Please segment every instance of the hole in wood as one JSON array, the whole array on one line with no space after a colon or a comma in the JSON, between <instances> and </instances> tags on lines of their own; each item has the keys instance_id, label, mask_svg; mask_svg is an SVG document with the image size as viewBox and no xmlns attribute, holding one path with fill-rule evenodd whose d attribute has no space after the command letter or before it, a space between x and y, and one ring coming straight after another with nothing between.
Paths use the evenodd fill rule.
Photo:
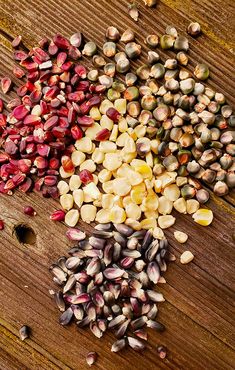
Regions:
<instances>
[{"instance_id":1,"label":"hole in wood","mask_svg":"<svg viewBox=\"0 0 235 370\"><path fill-rule=\"evenodd\" d=\"M25 244L34 245L36 242L36 237L35 233L31 227L24 224L20 224L16 226L15 225L14 232L15 234L20 243Z\"/></svg>"}]
</instances>

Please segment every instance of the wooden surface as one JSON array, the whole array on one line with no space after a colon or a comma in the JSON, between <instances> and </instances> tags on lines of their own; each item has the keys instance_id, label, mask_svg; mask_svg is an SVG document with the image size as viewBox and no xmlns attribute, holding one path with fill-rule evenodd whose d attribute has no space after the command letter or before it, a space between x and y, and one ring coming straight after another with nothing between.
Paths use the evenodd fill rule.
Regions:
<instances>
[{"instance_id":1,"label":"wooden surface","mask_svg":"<svg viewBox=\"0 0 235 370\"><path fill-rule=\"evenodd\" d=\"M11 197L0 195L0 218L5 220L6 228L0 235L0 370L87 369L85 354L92 349L100 354L95 368L109 370L176 369L191 370L189 369L226 370L235 369L235 337L234 282L235 246L232 237L234 230L234 195L227 196L225 200L213 197L209 204L215 215L214 223L208 229L196 225L190 216L177 216L177 224L166 233L177 257L186 248L177 243L172 236L174 229L185 231L190 235L187 248L197 256L190 265L182 266L178 261L170 266L165 276L168 283L160 288L167 301L160 305L159 320L165 324L168 330L162 335L150 332L149 347L142 355L131 350L126 350L120 354L112 354L109 349L114 337L108 332L102 340L98 340L87 330L79 330L73 325L67 328L62 327L57 323L59 314L48 292L49 288L54 288L47 268L58 257L66 253L69 244L64 235L66 227L48 221L50 213L58 206L55 201L42 199L37 194L23 195L18 192ZM43 36L51 37L56 31L68 36L80 29L87 38L95 40L100 47L103 43L105 30L108 25L115 25L122 31L129 26L135 29L138 41L143 44L143 38L149 33L163 34L166 25L173 24L183 33L190 20L197 20L202 24L203 35L196 40L190 39L190 71L198 61L204 61L210 65L212 77L207 84L226 95L228 101L234 105L235 74L234 69L235 57L234 32L235 0L161 0L156 9L151 10L139 4L140 18L137 24L127 16L127 1L75 0L43 0L39 1L27 0L0 0L0 76L6 74L12 76L11 71L13 64L10 41L18 34L22 34L25 46L30 48ZM19 243L14 234L14 227L21 222L32 227L36 235L36 243L32 245L24 245ZM18 330L25 323L32 328L31 338L22 343L18 338ZM39 215L32 219L22 214L22 207L27 204L33 205ZM158 344L164 344L168 350L167 360L160 360L156 351ZM161 53L163 58L174 53ZM14 82L19 85L18 81L13 77Z\"/></svg>"}]
</instances>

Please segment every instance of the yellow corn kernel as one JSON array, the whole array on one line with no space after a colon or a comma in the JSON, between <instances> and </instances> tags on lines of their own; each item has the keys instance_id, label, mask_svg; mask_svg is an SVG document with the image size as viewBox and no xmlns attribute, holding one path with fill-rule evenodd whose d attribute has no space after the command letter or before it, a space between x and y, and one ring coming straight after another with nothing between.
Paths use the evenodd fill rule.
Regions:
<instances>
[{"instance_id":1,"label":"yellow corn kernel","mask_svg":"<svg viewBox=\"0 0 235 370\"><path fill-rule=\"evenodd\" d=\"M198 209L192 216L195 222L203 226L207 226L210 225L213 219L213 212L211 210L207 209Z\"/></svg>"},{"instance_id":2,"label":"yellow corn kernel","mask_svg":"<svg viewBox=\"0 0 235 370\"><path fill-rule=\"evenodd\" d=\"M129 135L135 142L138 138L134 130L132 129L133 130L129 132Z\"/></svg>"},{"instance_id":3,"label":"yellow corn kernel","mask_svg":"<svg viewBox=\"0 0 235 370\"><path fill-rule=\"evenodd\" d=\"M177 199L173 204L175 209L180 213L182 213L186 214L186 201L185 199L181 197L182 198Z\"/></svg>"},{"instance_id":4,"label":"yellow corn kernel","mask_svg":"<svg viewBox=\"0 0 235 370\"><path fill-rule=\"evenodd\" d=\"M82 220L87 223L89 224L89 223L94 221L96 216L97 209L94 205L90 205L86 204L87 205L83 205L80 210Z\"/></svg>"},{"instance_id":5,"label":"yellow corn kernel","mask_svg":"<svg viewBox=\"0 0 235 370\"><path fill-rule=\"evenodd\" d=\"M76 150L73 153L72 151L71 158L72 161L74 166L76 167L78 166L85 161L86 157L86 156L83 152Z\"/></svg>"},{"instance_id":6,"label":"yellow corn kernel","mask_svg":"<svg viewBox=\"0 0 235 370\"><path fill-rule=\"evenodd\" d=\"M110 135L109 140L112 141L116 142L116 141L118 134L118 125L114 125L112 131Z\"/></svg>"},{"instance_id":7,"label":"yellow corn kernel","mask_svg":"<svg viewBox=\"0 0 235 370\"><path fill-rule=\"evenodd\" d=\"M174 224L176 219L171 215L162 215L164 216L159 216L158 219L158 223L161 229L165 229L168 228Z\"/></svg>"},{"instance_id":8,"label":"yellow corn kernel","mask_svg":"<svg viewBox=\"0 0 235 370\"><path fill-rule=\"evenodd\" d=\"M110 180L111 180L112 176L112 172L106 169L102 169L98 174L98 178L101 183L104 183Z\"/></svg>"},{"instance_id":9,"label":"yellow corn kernel","mask_svg":"<svg viewBox=\"0 0 235 370\"><path fill-rule=\"evenodd\" d=\"M137 230L135 231L141 230L141 226L140 222L136 220L131 218L127 218L125 221L125 224L129 226L135 230Z\"/></svg>"},{"instance_id":10,"label":"yellow corn kernel","mask_svg":"<svg viewBox=\"0 0 235 370\"><path fill-rule=\"evenodd\" d=\"M146 126L142 125L139 125L134 128L135 135L136 133L137 138L140 138L145 137L146 131Z\"/></svg>"},{"instance_id":11,"label":"yellow corn kernel","mask_svg":"<svg viewBox=\"0 0 235 370\"><path fill-rule=\"evenodd\" d=\"M154 163L153 162L153 156L151 152L150 152L146 154L145 159L146 157L146 162L148 166L153 167Z\"/></svg>"},{"instance_id":12,"label":"yellow corn kernel","mask_svg":"<svg viewBox=\"0 0 235 370\"><path fill-rule=\"evenodd\" d=\"M196 212L200 207L200 203L195 199L190 199L186 201L186 209L188 214L192 214Z\"/></svg>"},{"instance_id":13,"label":"yellow corn kernel","mask_svg":"<svg viewBox=\"0 0 235 370\"><path fill-rule=\"evenodd\" d=\"M166 215L171 213L172 211L173 206L173 202L168 199L165 196L161 196L159 199L158 212L161 214Z\"/></svg>"},{"instance_id":14,"label":"yellow corn kernel","mask_svg":"<svg viewBox=\"0 0 235 370\"><path fill-rule=\"evenodd\" d=\"M163 230L159 227L157 227L153 229L153 237L157 239L161 239L160 240L165 238Z\"/></svg>"},{"instance_id":15,"label":"yellow corn kernel","mask_svg":"<svg viewBox=\"0 0 235 370\"><path fill-rule=\"evenodd\" d=\"M140 173L144 179L148 179L147 178L151 180L152 178L152 169L147 165L145 161L137 159L134 159L131 163L131 165L135 170L136 171Z\"/></svg>"},{"instance_id":16,"label":"yellow corn kernel","mask_svg":"<svg viewBox=\"0 0 235 370\"><path fill-rule=\"evenodd\" d=\"M154 179L153 177L150 181L149 179L144 180L145 185L148 192L152 194L155 194L153 190L152 191L154 184Z\"/></svg>"},{"instance_id":17,"label":"yellow corn kernel","mask_svg":"<svg viewBox=\"0 0 235 370\"><path fill-rule=\"evenodd\" d=\"M133 218L131 219L139 220L141 217L141 213L142 213L140 208L137 204L133 203L128 204L125 208L126 214L128 218Z\"/></svg>"},{"instance_id":18,"label":"yellow corn kernel","mask_svg":"<svg viewBox=\"0 0 235 370\"><path fill-rule=\"evenodd\" d=\"M119 135L116 141L116 145L119 147L124 147L127 140L128 140L129 136L127 132L124 132L120 135Z\"/></svg>"},{"instance_id":19,"label":"yellow corn kernel","mask_svg":"<svg viewBox=\"0 0 235 370\"><path fill-rule=\"evenodd\" d=\"M95 138L98 132L99 133L102 129L102 128L98 123L94 122L94 124L86 129L86 131L85 135L91 139L91 140L95 140Z\"/></svg>"},{"instance_id":20,"label":"yellow corn kernel","mask_svg":"<svg viewBox=\"0 0 235 370\"><path fill-rule=\"evenodd\" d=\"M130 196L127 196L122 199L123 207L126 208L126 206L132 203L133 203L133 202Z\"/></svg>"},{"instance_id":21,"label":"yellow corn kernel","mask_svg":"<svg viewBox=\"0 0 235 370\"><path fill-rule=\"evenodd\" d=\"M150 218L154 218L157 219L159 215L157 211L148 210L144 212L144 215L146 219Z\"/></svg>"},{"instance_id":22,"label":"yellow corn kernel","mask_svg":"<svg viewBox=\"0 0 235 370\"><path fill-rule=\"evenodd\" d=\"M133 202L139 205L140 204L141 204L143 200L146 195L146 191L141 191L137 189L132 189L130 194L132 202Z\"/></svg>"},{"instance_id":23,"label":"yellow corn kernel","mask_svg":"<svg viewBox=\"0 0 235 370\"><path fill-rule=\"evenodd\" d=\"M122 208L118 206L114 206L110 211L109 218L111 222L116 223L123 223L126 219L126 212Z\"/></svg>"},{"instance_id":24,"label":"yellow corn kernel","mask_svg":"<svg viewBox=\"0 0 235 370\"><path fill-rule=\"evenodd\" d=\"M104 129L106 128L107 129L110 131L112 130L114 124L112 120L110 119L105 115L104 114L101 118L100 123L101 128Z\"/></svg>"},{"instance_id":25,"label":"yellow corn kernel","mask_svg":"<svg viewBox=\"0 0 235 370\"><path fill-rule=\"evenodd\" d=\"M117 178L113 180L113 190L114 194L120 196L124 196L128 194L131 190L131 185L125 180L127 179L121 178Z\"/></svg>"},{"instance_id":26,"label":"yellow corn kernel","mask_svg":"<svg viewBox=\"0 0 235 370\"><path fill-rule=\"evenodd\" d=\"M93 107L90 109L89 116L91 117L96 121L100 121L101 117L101 114L98 108L99 107Z\"/></svg>"},{"instance_id":27,"label":"yellow corn kernel","mask_svg":"<svg viewBox=\"0 0 235 370\"><path fill-rule=\"evenodd\" d=\"M101 103L99 109L102 114L106 114L106 112L109 108L114 107L113 103L109 100L108 99L104 99Z\"/></svg>"},{"instance_id":28,"label":"yellow corn kernel","mask_svg":"<svg viewBox=\"0 0 235 370\"><path fill-rule=\"evenodd\" d=\"M79 151L83 152L84 153L90 153L90 152L92 149L92 142L90 138L85 136L83 137L75 142L75 148Z\"/></svg>"},{"instance_id":29,"label":"yellow corn kernel","mask_svg":"<svg viewBox=\"0 0 235 370\"><path fill-rule=\"evenodd\" d=\"M155 229L153 228L157 227L157 222L155 218L146 218L148 219L144 219L140 222L142 230L143 229Z\"/></svg>"},{"instance_id":30,"label":"yellow corn kernel","mask_svg":"<svg viewBox=\"0 0 235 370\"><path fill-rule=\"evenodd\" d=\"M113 203L114 207L116 205L122 208L124 208L123 202L123 198L119 196L115 195L117 196L114 196Z\"/></svg>"},{"instance_id":31,"label":"yellow corn kernel","mask_svg":"<svg viewBox=\"0 0 235 370\"><path fill-rule=\"evenodd\" d=\"M106 209L102 209L97 212L95 220L99 223L108 223L110 220L110 216L109 218L110 212L111 211Z\"/></svg>"},{"instance_id":32,"label":"yellow corn kernel","mask_svg":"<svg viewBox=\"0 0 235 370\"><path fill-rule=\"evenodd\" d=\"M73 191L73 198L76 205L80 208L82 206L84 199L84 194L82 189L77 189Z\"/></svg>"},{"instance_id":33,"label":"yellow corn kernel","mask_svg":"<svg viewBox=\"0 0 235 370\"><path fill-rule=\"evenodd\" d=\"M103 207L102 206L101 199L98 199L93 201L93 205L99 208Z\"/></svg>"},{"instance_id":34,"label":"yellow corn kernel","mask_svg":"<svg viewBox=\"0 0 235 370\"><path fill-rule=\"evenodd\" d=\"M101 203L102 208L105 209L109 209L113 207L113 204L115 196L112 194L102 194Z\"/></svg>"},{"instance_id":35,"label":"yellow corn kernel","mask_svg":"<svg viewBox=\"0 0 235 370\"><path fill-rule=\"evenodd\" d=\"M126 140L124 148L124 151L127 153L132 153L136 152L136 145L134 140L129 136Z\"/></svg>"},{"instance_id":36,"label":"yellow corn kernel","mask_svg":"<svg viewBox=\"0 0 235 370\"><path fill-rule=\"evenodd\" d=\"M126 112L127 103L126 99L119 98L121 99L116 99L114 103L114 106L116 110L120 113L124 115Z\"/></svg>"},{"instance_id":37,"label":"yellow corn kernel","mask_svg":"<svg viewBox=\"0 0 235 370\"><path fill-rule=\"evenodd\" d=\"M143 205L146 209L147 210L151 210L153 211L158 209L159 202L158 197L156 194L148 194L147 197L144 198L142 203Z\"/></svg>"},{"instance_id":38,"label":"yellow corn kernel","mask_svg":"<svg viewBox=\"0 0 235 370\"><path fill-rule=\"evenodd\" d=\"M112 194L113 192L113 180L105 182L102 184L102 187L105 193L107 193Z\"/></svg>"},{"instance_id":39,"label":"yellow corn kernel","mask_svg":"<svg viewBox=\"0 0 235 370\"><path fill-rule=\"evenodd\" d=\"M126 119L123 117L122 116L119 120L118 125L119 132L123 133L127 131L128 127L128 125Z\"/></svg>"},{"instance_id":40,"label":"yellow corn kernel","mask_svg":"<svg viewBox=\"0 0 235 370\"><path fill-rule=\"evenodd\" d=\"M121 157L123 162L127 163L131 163L133 159L135 159L137 155L137 152L130 153L126 153L124 150L124 147L123 150L121 152Z\"/></svg>"},{"instance_id":41,"label":"yellow corn kernel","mask_svg":"<svg viewBox=\"0 0 235 370\"><path fill-rule=\"evenodd\" d=\"M95 163L100 164L104 161L105 155L99 148L95 148L94 153L93 151L91 159L95 162Z\"/></svg>"}]
</instances>

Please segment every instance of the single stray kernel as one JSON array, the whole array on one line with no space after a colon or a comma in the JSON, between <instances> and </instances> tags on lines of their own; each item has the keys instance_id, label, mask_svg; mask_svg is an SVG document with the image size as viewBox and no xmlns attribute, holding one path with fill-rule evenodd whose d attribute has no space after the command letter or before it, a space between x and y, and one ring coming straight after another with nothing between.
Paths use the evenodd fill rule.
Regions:
<instances>
[{"instance_id":1,"label":"single stray kernel","mask_svg":"<svg viewBox=\"0 0 235 370\"><path fill-rule=\"evenodd\" d=\"M36 211L32 208L34 207L29 206L25 206L23 210L25 214L30 216L34 216L36 215Z\"/></svg>"},{"instance_id":2,"label":"single stray kernel","mask_svg":"<svg viewBox=\"0 0 235 370\"><path fill-rule=\"evenodd\" d=\"M185 253L184 251L180 257L180 260L181 264L187 264L191 262L194 258L194 255L189 251L185 251Z\"/></svg>"},{"instance_id":3,"label":"single stray kernel","mask_svg":"<svg viewBox=\"0 0 235 370\"><path fill-rule=\"evenodd\" d=\"M0 220L0 230L3 230L4 228L4 224L3 220Z\"/></svg>"},{"instance_id":4,"label":"single stray kernel","mask_svg":"<svg viewBox=\"0 0 235 370\"><path fill-rule=\"evenodd\" d=\"M188 235L186 233L179 231L175 231L174 234L175 239L180 243L185 243L188 239Z\"/></svg>"},{"instance_id":5,"label":"single stray kernel","mask_svg":"<svg viewBox=\"0 0 235 370\"><path fill-rule=\"evenodd\" d=\"M86 357L86 361L89 366L93 365L96 361L97 359L97 353L95 352L89 352Z\"/></svg>"},{"instance_id":6,"label":"single stray kernel","mask_svg":"<svg viewBox=\"0 0 235 370\"><path fill-rule=\"evenodd\" d=\"M198 209L192 216L195 222L203 226L207 226L210 225L213 219L213 212L211 210L207 209Z\"/></svg>"},{"instance_id":7,"label":"single stray kernel","mask_svg":"<svg viewBox=\"0 0 235 370\"><path fill-rule=\"evenodd\" d=\"M167 352L166 347L164 346L159 346L157 347L157 351L158 353L160 358L162 359L166 358Z\"/></svg>"},{"instance_id":8,"label":"single stray kernel","mask_svg":"<svg viewBox=\"0 0 235 370\"><path fill-rule=\"evenodd\" d=\"M30 333L28 332L30 331L28 326L25 325L21 327L19 331L19 336L22 341L23 341L27 338L28 338Z\"/></svg>"}]
</instances>

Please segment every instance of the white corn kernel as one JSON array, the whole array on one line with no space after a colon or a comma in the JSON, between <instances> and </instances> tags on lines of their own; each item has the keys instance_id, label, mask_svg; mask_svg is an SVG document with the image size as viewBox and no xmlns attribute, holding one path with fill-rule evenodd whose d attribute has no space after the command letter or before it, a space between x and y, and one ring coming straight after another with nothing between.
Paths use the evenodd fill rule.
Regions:
<instances>
[{"instance_id":1,"label":"white corn kernel","mask_svg":"<svg viewBox=\"0 0 235 370\"><path fill-rule=\"evenodd\" d=\"M82 206L84 199L84 194L82 189L77 189L73 191L73 196L75 204L80 208Z\"/></svg>"},{"instance_id":2,"label":"white corn kernel","mask_svg":"<svg viewBox=\"0 0 235 370\"><path fill-rule=\"evenodd\" d=\"M72 209L68 211L65 216L65 224L70 227L74 227L78 223L79 217L79 211L76 209Z\"/></svg>"},{"instance_id":3,"label":"white corn kernel","mask_svg":"<svg viewBox=\"0 0 235 370\"><path fill-rule=\"evenodd\" d=\"M159 198L159 201L158 212L163 215L167 215L171 213L172 211L173 206L173 202L169 200L164 196L163 196Z\"/></svg>"},{"instance_id":4,"label":"white corn kernel","mask_svg":"<svg viewBox=\"0 0 235 370\"><path fill-rule=\"evenodd\" d=\"M104 153L115 153L117 149L116 143L115 143L108 141L102 141L101 143L100 141L99 147L100 151Z\"/></svg>"},{"instance_id":5,"label":"white corn kernel","mask_svg":"<svg viewBox=\"0 0 235 370\"><path fill-rule=\"evenodd\" d=\"M89 194L85 193L84 194L84 203L90 203L94 201L94 200Z\"/></svg>"},{"instance_id":6,"label":"white corn kernel","mask_svg":"<svg viewBox=\"0 0 235 370\"><path fill-rule=\"evenodd\" d=\"M168 228L174 224L176 219L171 215L162 215L164 216L159 216L158 221L158 223L161 229L165 229Z\"/></svg>"},{"instance_id":7,"label":"white corn kernel","mask_svg":"<svg viewBox=\"0 0 235 370\"><path fill-rule=\"evenodd\" d=\"M126 212L121 207L117 206L113 206L110 211L109 218L111 222L119 224L119 223L123 223L126 219Z\"/></svg>"},{"instance_id":8,"label":"white corn kernel","mask_svg":"<svg viewBox=\"0 0 235 370\"><path fill-rule=\"evenodd\" d=\"M111 180L112 174L112 172L106 169L102 169L98 174L98 178L101 183L104 183L110 180Z\"/></svg>"},{"instance_id":9,"label":"white corn kernel","mask_svg":"<svg viewBox=\"0 0 235 370\"><path fill-rule=\"evenodd\" d=\"M119 155L116 153L106 153L105 155L105 159L103 163L104 168L108 169L109 171L113 171L117 169L121 166L122 162L120 155Z\"/></svg>"},{"instance_id":10,"label":"white corn kernel","mask_svg":"<svg viewBox=\"0 0 235 370\"><path fill-rule=\"evenodd\" d=\"M124 149L126 153L132 153L136 152L136 145L134 140L130 136L126 139Z\"/></svg>"},{"instance_id":11,"label":"white corn kernel","mask_svg":"<svg viewBox=\"0 0 235 370\"><path fill-rule=\"evenodd\" d=\"M106 128L107 129L110 131L112 130L114 124L112 120L111 119L106 116L108 115L104 115L101 117L100 124L101 128L104 129Z\"/></svg>"},{"instance_id":12,"label":"white corn kernel","mask_svg":"<svg viewBox=\"0 0 235 370\"><path fill-rule=\"evenodd\" d=\"M110 221L110 210L104 209L102 209L97 212L95 220L99 223L109 223Z\"/></svg>"},{"instance_id":13,"label":"white corn kernel","mask_svg":"<svg viewBox=\"0 0 235 370\"><path fill-rule=\"evenodd\" d=\"M180 191L177 185L176 184L172 184L167 186L166 186L163 192L163 195L169 200L173 202L177 200L180 196Z\"/></svg>"},{"instance_id":14,"label":"white corn kernel","mask_svg":"<svg viewBox=\"0 0 235 370\"><path fill-rule=\"evenodd\" d=\"M94 153L93 151L91 159L95 162L95 163L100 164L104 161L105 155L99 148L95 148Z\"/></svg>"},{"instance_id":15,"label":"white corn kernel","mask_svg":"<svg viewBox=\"0 0 235 370\"><path fill-rule=\"evenodd\" d=\"M86 131L85 135L91 139L91 140L95 140L96 135L102 130L102 128L99 124L95 122L94 124L86 129Z\"/></svg>"},{"instance_id":16,"label":"white corn kernel","mask_svg":"<svg viewBox=\"0 0 235 370\"><path fill-rule=\"evenodd\" d=\"M188 180L187 181L187 177L183 177L179 176L176 178L176 185L179 187L183 186L183 185L187 184Z\"/></svg>"},{"instance_id":17,"label":"white corn kernel","mask_svg":"<svg viewBox=\"0 0 235 370\"><path fill-rule=\"evenodd\" d=\"M113 193L113 180L105 182L102 184L102 187L105 193Z\"/></svg>"},{"instance_id":18,"label":"white corn kernel","mask_svg":"<svg viewBox=\"0 0 235 370\"><path fill-rule=\"evenodd\" d=\"M85 161L86 157L86 155L82 152L77 150L73 152L72 152L71 156L71 160L72 160L74 166L76 167L78 166Z\"/></svg>"},{"instance_id":19,"label":"white corn kernel","mask_svg":"<svg viewBox=\"0 0 235 370\"><path fill-rule=\"evenodd\" d=\"M181 197L182 198L177 199L173 204L173 205L177 212L178 211L180 213L184 213L185 215L186 211L186 201L185 199Z\"/></svg>"},{"instance_id":20,"label":"white corn kernel","mask_svg":"<svg viewBox=\"0 0 235 370\"><path fill-rule=\"evenodd\" d=\"M79 169L81 170L79 171L85 170L85 169L92 173L96 171L96 165L92 159L87 159L89 160L86 160L81 164Z\"/></svg>"},{"instance_id":21,"label":"white corn kernel","mask_svg":"<svg viewBox=\"0 0 235 370\"><path fill-rule=\"evenodd\" d=\"M94 221L96 217L97 209L94 205L90 205L86 204L87 205L83 205L80 210L82 220L87 223L89 224L89 223Z\"/></svg>"},{"instance_id":22,"label":"white corn kernel","mask_svg":"<svg viewBox=\"0 0 235 370\"><path fill-rule=\"evenodd\" d=\"M135 159L137 155L137 152L130 153L126 153L124 150L124 147L121 152L121 157L123 162L127 163L131 163L133 159Z\"/></svg>"},{"instance_id":23,"label":"white corn kernel","mask_svg":"<svg viewBox=\"0 0 235 370\"><path fill-rule=\"evenodd\" d=\"M75 148L79 151L83 152L84 153L90 153L92 149L92 142L90 138L85 136L83 137L75 142Z\"/></svg>"},{"instance_id":24,"label":"white corn kernel","mask_svg":"<svg viewBox=\"0 0 235 370\"><path fill-rule=\"evenodd\" d=\"M98 185L99 180L97 175L95 174L93 174L93 181L95 185Z\"/></svg>"},{"instance_id":25,"label":"white corn kernel","mask_svg":"<svg viewBox=\"0 0 235 370\"><path fill-rule=\"evenodd\" d=\"M74 171L70 172L66 172L63 168L62 165L59 169L59 171L61 178L67 178L71 177L74 173Z\"/></svg>"},{"instance_id":26,"label":"white corn kernel","mask_svg":"<svg viewBox=\"0 0 235 370\"><path fill-rule=\"evenodd\" d=\"M159 227L155 227L153 230L153 237L157 239L164 239L165 235L164 237L164 233L163 230Z\"/></svg>"},{"instance_id":27,"label":"white corn kernel","mask_svg":"<svg viewBox=\"0 0 235 370\"><path fill-rule=\"evenodd\" d=\"M119 120L118 124L118 128L119 132L123 133L127 131L128 127L128 125L126 119L123 117L122 116Z\"/></svg>"},{"instance_id":28,"label":"white corn kernel","mask_svg":"<svg viewBox=\"0 0 235 370\"><path fill-rule=\"evenodd\" d=\"M188 214L192 214L194 213L199 209L200 205L200 204L197 200L193 199L190 199L186 201L186 209Z\"/></svg>"},{"instance_id":29,"label":"white corn kernel","mask_svg":"<svg viewBox=\"0 0 235 370\"><path fill-rule=\"evenodd\" d=\"M123 206L125 209L128 205L133 203L132 198L131 200L131 196L127 196L122 199Z\"/></svg>"},{"instance_id":30,"label":"white corn kernel","mask_svg":"<svg viewBox=\"0 0 235 370\"><path fill-rule=\"evenodd\" d=\"M127 195L130 191L131 189L131 185L123 178L117 178L113 180L113 191L115 195L123 196Z\"/></svg>"},{"instance_id":31,"label":"white corn kernel","mask_svg":"<svg viewBox=\"0 0 235 370\"><path fill-rule=\"evenodd\" d=\"M87 151L87 154L92 154L94 151L96 147L95 143L92 142L92 146L90 151Z\"/></svg>"},{"instance_id":32,"label":"white corn kernel","mask_svg":"<svg viewBox=\"0 0 235 370\"><path fill-rule=\"evenodd\" d=\"M195 222L203 226L207 226L210 225L213 219L213 212L211 210L207 209L198 209L192 216Z\"/></svg>"},{"instance_id":33,"label":"white corn kernel","mask_svg":"<svg viewBox=\"0 0 235 370\"><path fill-rule=\"evenodd\" d=\"M128 204L125 208L126 214L128 218L133 218L131 219L139 220L141 217L141 209L138 205L134 203L132 203Z\"/></svg>"},{"instance_id":34,"label":"white corn kernel","mask_svg":"<svg viewBox=\"0 0 235 370\"><path fill-rule=\"evenodd\" d=\"M180 260L181 264L187 264L193 260L194 259L194 255L189 251L185 251L185 253L184 251L180 257Z\"/></svg>"},{"instance_id":35,"label":"white corn kernel","mask_svg":"<svg viewBox=\"0 0 235 370\"><path fill-rule=\"evenodd\" d=\"M72 195L70 194L64 194L60 196L60 203L63 209L69 211L73 206L74 200Z\"/></svg>"},{"instance_id":36,"label":"white corn kernel","mask_svg":"<svg viewBox=\"0 0 235 370\"><path fill-rule=\"evenodd\" d=\"M179 231L175 231L174 234L175 239L180 243L182 243L182 244L186 242L188 239L188 235L186 233Z\"/></svg>"},{"instance_id":37,"label":"white corn kernel","mask_svg":"<svg viewBox=\"0 0 235 370\"><path fill-rule=\"evenodd\" d=\"M154 162L153 161L153 156L151 152L148 152L145 157L146 158L146 162L148 166L153 167Z\"/></svg>"},{"instance_id":38,"label":"white corn kernel","mask_svg":"<svg viewBox=\"0 0 235 370\"><path fill-rule=\"evenodd\" d=\"M83 191L85 196L88 196L93 199L91 200L96 200L100 198L101 194L98 188L94 183L95 182L90 182L90 183L83 187Z\"/></svg>"},{"instance_id":39,"label":"white corn kernel","mask_svg":"<svg viewBox=\"0 0 235 370\"><path fill-rule=\"evenodd\" d=\"M99 107L92 107L89 112L89 116L93 118L95 121L99 121L101 118L101 114L98 108Z\"/></svg>"},{"instance_id":40,"label":"white corn kernel","mask_svg":"<svg viewBox=\"0 0 235 370\"><path fill-rule=\"evenodd\" d=\"M135 231L141 230L141 226L140 222L135 220L136 219L128 218L125 220L125 224L131 227L135 230L137 230Z\"/></svg>"},{"instance_id":41,"label":"white corn kernel","mask_svg":"<svg viewBox=\"0 0 235 370\"><path fill-rule=\"evenodd\" d=\"M157 179L159 180L155 180L154 183L154 189L156 193L160 193L162 189L162 185L161 180Z\"/></svg>"},{"instance_id":42,"label":"white corn kernel","mask_svg":"<svg viewBox=\"0 0 235 370\"><path fill-rule=\"evenodd\" d=\"M68 193L70 189L68 183L62 180L58 182L57 187L59 191L60 196L61 195L66 194Z\"/></svg>"},{"instance_id":43,"label":"white corn kernel","mask_svg":"<svg viewBox=\"0 0 235 370\"><path fill-rule=\"evenodd\" d=\"M125 147L126 142L129 138L129 136L127 132L124 132L120 135L119 135L116 141L116 145L120 147Z\"/></svg>"},{"instance_id":44,"label":"white corn kernel","mask_svg":"<svg viewBox=\"0 0 235 370\"><path fill-rule=\"evenodd\" d=\"M109 100L108 99L104 99L101 103L99 109L102 114L106 114L106 112L109 108L114 107L113 103Z\"/></svg>"},{"instance_id":45,"label":"white corn kernel","mask_svg":"<svg viewBox=\"0 0 235 370\"><path fill-rule=\"evenodd\" d=\"M126 113L127 103L126 99L120 98L121 99L116 99L114 103L114 107L119 113L124 115Z\"/></svg>"},{"instance_id":46,"label":"white corn kernel","mask_svg":"<svg viewBox=\"0 0 235 370\"><path fill-rule=\"evenodd\" d=\"M102 207L101 199L100 199L93 201L93 205L100 208Z\"/></svg>"},{"instance_id":47,"label":"white corn kernel","mask_svg":"<svg viewBox=\"0 0 235 370\"><path fill-rule=\"evenodd\" d=\"M80 188L81 184L81 181L79 176L77 175L72 175L69 181L69 187L71 191L73 191L79 188Z\"/></svg>"},{"instance_id":48,"label":"white corn kernel","mask_svg":"<svg viewBox=\"0 0 235 370\"><path fill-rule=\"evenodd\" d=\"M151 150L154 154L158 154L158 147L160 143L160 140L158 139L153 139L155 140L151 140L150 145Z\"/></svg>"},{"instance_id":49,"label":"white corn kernel","mask_svg":"<svg viewBox=\"0 0 235 370\"><path fill-rule=\"evenodd\" d=\"M115 196L112 194L102 194L101 203L102 208L105 209L109 209L113 207L114 200Z\"/></svg>"},{"instance_id":50,"label":"white corn kernel","mask_svg":"<svg viewBox=\"0 0 235 370\"><path fill-rule=\"evenodd\" d=\"M137 138L140 138L145 137L147 127L146 129L146 126L142 125L137 125L134 129L135 135L136 133Z\"/></svg>"},{"instance_id":51,"label":"white corn kernel","mask_svg":"<svg viewBox=\"0 0 235 370\"><path fill-rule=\"evenodd\" d=\"M110 135L109 140L112 141L116 142L118 134L118 125L114 125L112 131Z\"/></svg>"},{"instance_id":52,"label":"white corn kernel","mask_svg":"<svg viewBox=\"0 0 235 370\"><path fill-rule=\"evenodd\" d=\"M146 210L150 210L154 211L158 209L159 205L159 199L157 195L153 192L152 194L148 194L147 197L144 198L142 204L145 208Z\"/></svg>"}]
</instances>

